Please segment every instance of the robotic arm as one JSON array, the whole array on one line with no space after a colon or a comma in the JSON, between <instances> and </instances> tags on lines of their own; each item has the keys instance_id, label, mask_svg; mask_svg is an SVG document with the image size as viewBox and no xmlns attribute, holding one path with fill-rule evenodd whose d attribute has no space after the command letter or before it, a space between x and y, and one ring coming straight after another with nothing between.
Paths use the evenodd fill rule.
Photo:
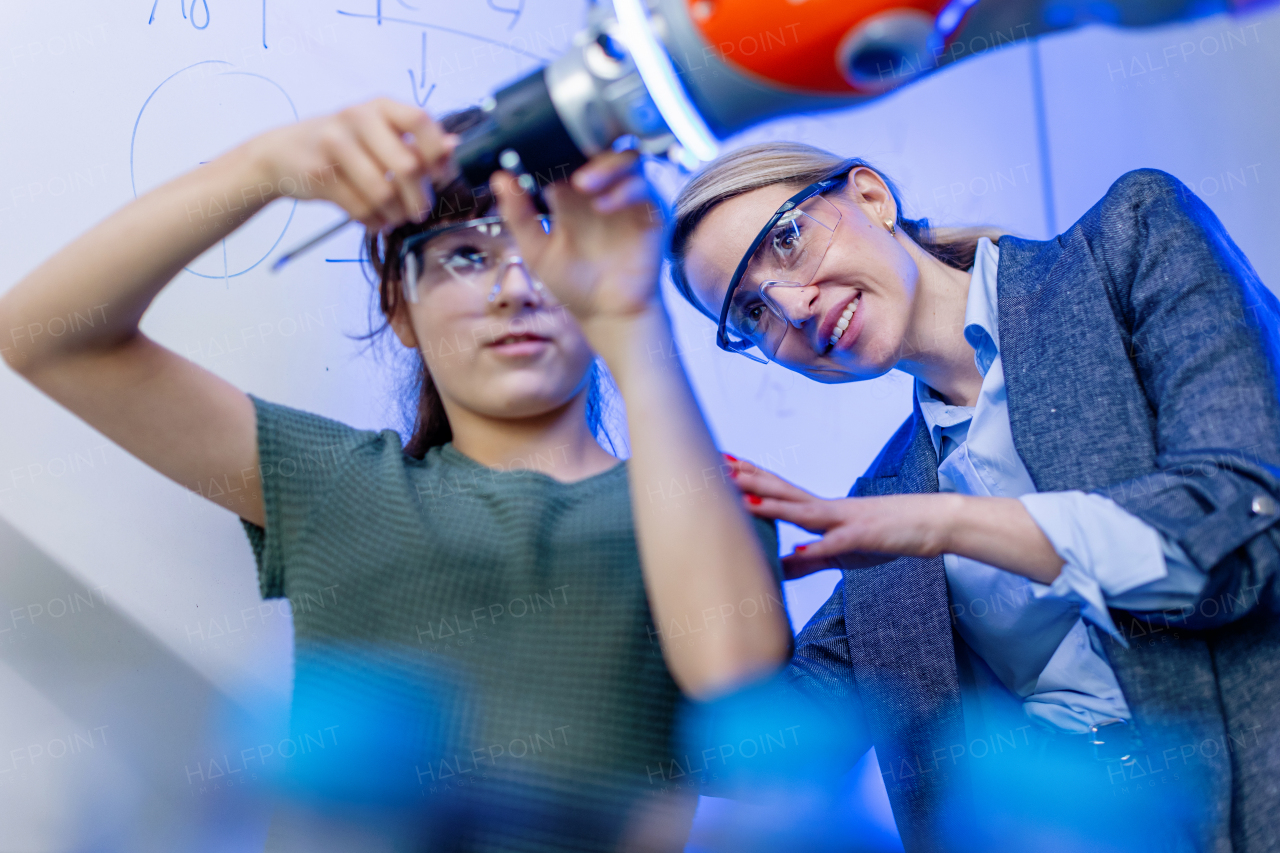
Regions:
<instances>
[{"instance_id":1,"label":"robotic arm","mask_svg":"<svg viewBox=\"0 0 1280 853\"><path fill-rule=\"evenodd\" d=\"M575 36L566 54L496 93L483 104L488 119L465 136L456 154L466 180L480 187L496 169L518 167L526 186L550 184L623 136L633 137L640 149L691 166L715 157L718 140L780 115L853 107L969 56L977 42L985 49L1093 22L1127 26L1146 26L1264 5L1265 0L1082 0L602 0L591 5L586 28Z\"/></svg>"}]
</instances>

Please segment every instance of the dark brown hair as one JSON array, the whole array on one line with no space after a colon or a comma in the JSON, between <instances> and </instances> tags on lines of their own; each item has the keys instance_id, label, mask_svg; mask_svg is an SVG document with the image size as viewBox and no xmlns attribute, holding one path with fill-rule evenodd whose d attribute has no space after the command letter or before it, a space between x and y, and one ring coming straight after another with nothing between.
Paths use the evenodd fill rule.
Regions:
<instances>
[{"instance_id":1,"label":"dark brown hair","mask_svg":"<svg viewBox=\"0 0 1280 853\"><path fill-rule=\"evenodd\" d=\"M378 311L383 322L361 338L372 341L390 330L390 318L402 308L403 297L397 260L401 246L407 237L444 223L467 220L491 214L497 205L487 186L473 189L461 177L437 192L435 203L429 216L421 223L407 222L384 234L366 230L361 253L374 272ZM416 351L413 368L401 392L404 419L412 425L403 453L420 460L430 448L452 441L452 432L439 392L420 353ZM610 396L607 392L605 375L598 357L593 364L587 402L587 421L593 433L613 447L613 440L603 425L606 402ZM483 121L484 113L475 107L444 115L439 121L445 132L462 133Z\"/></svg>"}]
</instances>

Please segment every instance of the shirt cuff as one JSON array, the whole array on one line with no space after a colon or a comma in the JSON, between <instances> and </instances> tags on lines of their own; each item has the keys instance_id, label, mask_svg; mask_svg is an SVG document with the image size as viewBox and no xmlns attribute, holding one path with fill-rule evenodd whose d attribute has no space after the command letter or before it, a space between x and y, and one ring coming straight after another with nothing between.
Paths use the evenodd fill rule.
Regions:
<instances>
[{"instance_id":1,"label":"shirt cuff","mask_svg":"<svg viewBox=\"0 0 1280 853\"><path fill-rule=\"evenodd\" d=\"M1061 573L1050 586L1047 594L1078 601L1083 617L1124 644L1108 612L1109 605L1118 605L1125 594L1168 579L1164 543L1157 531L1103 496L1076 491L1029 493L1019 498L1064 563Z\"/></svg>"}]
</instances>

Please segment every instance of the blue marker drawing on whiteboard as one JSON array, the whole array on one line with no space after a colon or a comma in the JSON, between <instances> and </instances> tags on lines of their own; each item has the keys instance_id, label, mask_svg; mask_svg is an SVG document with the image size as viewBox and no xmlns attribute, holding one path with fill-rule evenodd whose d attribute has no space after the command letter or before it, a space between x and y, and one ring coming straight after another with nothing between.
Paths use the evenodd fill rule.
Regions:
<instances>
[{"instance_id":1,"label":"blue marker drawing on whiteboard","mask_svg":"<svg viewBox=\"0 0 1280 853\"><path fill-rule=\"evenodd\" d=\"M147 97L135 121L130 147L130 179L135 197L268 128L299 119L296 108L285 89L263 75L233 70L231 62L211 60L190 65L164 79ZM283 240L298 205L292 198L288 205L267 205L225 239L185 267L188 272L202 278L225 280L243 275L261 264ZM262 200L258 188L248 188L236 195L224 195L193 202L185 212L194 229L253 207Z\"/></svg>"},{"instance_id":2,"label":"blue marker drawing on whiteboard","mask_svg":"<svg viewBox=\"0 0 1280 853\"><path fill-rule=\"evenodd\" d=\"M189 20L193 27L198 30L205 30L209 25L211 17L207 0L191 0L189 14L186 0L179 0L180 10L184 19ZM261 27L262 45L264 49L268 48L266 33L267 7L267 0L262 0L262 12ZM148 25L152 24L155 20L156 12L160 0L154 0L150 11ZM201 6L203 11L203 24L197 23L197 15L196 8L198 2Z\"/></svg>"},{"instance_id":3,"label":"blue marker drawing on whiteboard","mask_svg":"<svg viewBox=\"0 0 1280 853\"><path fill-rule=\"evenodd\" d=\"M510 14L513 16L511 21L506 29L510 30L519 22L524 8L524 0L515 0L515 7L511 8L498 5L494 0L487 0L488 6L495 11Z\"/></svg>"},{"instance_id":4,"label":"blue marker drawing on whiteboard","mask_svg":"<svg viewBox=\"0 0 1280 853\"><path fill-rule=\"evenodd\" d=\"M180 10L184 19L188 19L196 30L203 30L207 28L210 22L210 12L207 0L191 0L189 14L185 0L179 0ZM148 26L154 22L159 0L154 0L149 17ZM203 24L197 23L196 3L202 4L203 12Z\"/></svg>"},{"instance_id":5,"label":"blue marker drawing on whiteboard","mask_svg":"<svg viewBox=\"0 0 1280 853\"><path fill-rule=\"evenodd\" d=\"M203 5L204 15L204 23L201 25L196 23L196 6L197 0L191 0L190 20L192 24L196 29L201 30L207 28L210 22L210 14L207 0L198 0Z\"/></svg>"},{"instance_id":6,"label":"blue marker drawing on whiteboard","mask_svg":"<svg viewBox=\"0 0 1280 853\"><path fill-rule=\"evenodd\" d=\"M381 4L379 0L376 13L372 14L351 12L339 9L337 14L347 17L374 20L380 25L385 22L402 24L457 35L503 48L517 54L543 62L548 62L551 58L526 50L516 47L509 43L464 30L408 19L387 16L382 13Z\"/></svg>"},{"instance_id":7,"label":"blue marker drawing on whiteboard","mask_svg":"<svg viewBox=\"0 0 1280 853\"><path fill-rule=\"evenodd\" d=\"M154 0L149 16L148 25L154 22L159 0ZM184 20L189 19L186 7L186 0L179 0L180 11ZM205 8L206 16L206 27L208 22L208 10L207 3ZM203 27L197 27L197 29L203 29Z\"/></svg>"},{"instance_id":8,"label":"blue marker drawing on whiteboard","mask_svg":"<svg viewBox=\"0 0 1280 853\"><path fill-rule=\"evenodd\" d=\"M426 87L426 66L427 44L427 34L425 30L421 35L421 53L419 77L415 78L413 69L407 69L411 80L411 90L416 104L420 107L424 107L435 89L434 83L419 100L418 94L419 90Z\"/></svg>"}]
</instances>

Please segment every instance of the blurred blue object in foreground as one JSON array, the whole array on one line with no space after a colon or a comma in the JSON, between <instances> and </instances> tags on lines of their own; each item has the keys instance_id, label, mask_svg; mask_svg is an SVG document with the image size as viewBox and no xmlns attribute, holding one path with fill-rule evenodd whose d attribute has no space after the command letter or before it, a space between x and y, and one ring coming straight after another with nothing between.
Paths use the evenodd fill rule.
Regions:
<instances>
[{"instance_id":1,"label":"blurred blue object in foreground","mask_svg":"<svg viewBox=\"0 0 1280 853\"><path fill-rule=\"evenodd\" d=\"M878 780L879 770L858 726L815 703L778 678L712 702L686 705L681 728L681 754L650 770L651 780L671 785L699 786L704 795L687 849L688 853L751 853L782 850L894 852L902 849Z\"/></svg>"}]
</instances>

